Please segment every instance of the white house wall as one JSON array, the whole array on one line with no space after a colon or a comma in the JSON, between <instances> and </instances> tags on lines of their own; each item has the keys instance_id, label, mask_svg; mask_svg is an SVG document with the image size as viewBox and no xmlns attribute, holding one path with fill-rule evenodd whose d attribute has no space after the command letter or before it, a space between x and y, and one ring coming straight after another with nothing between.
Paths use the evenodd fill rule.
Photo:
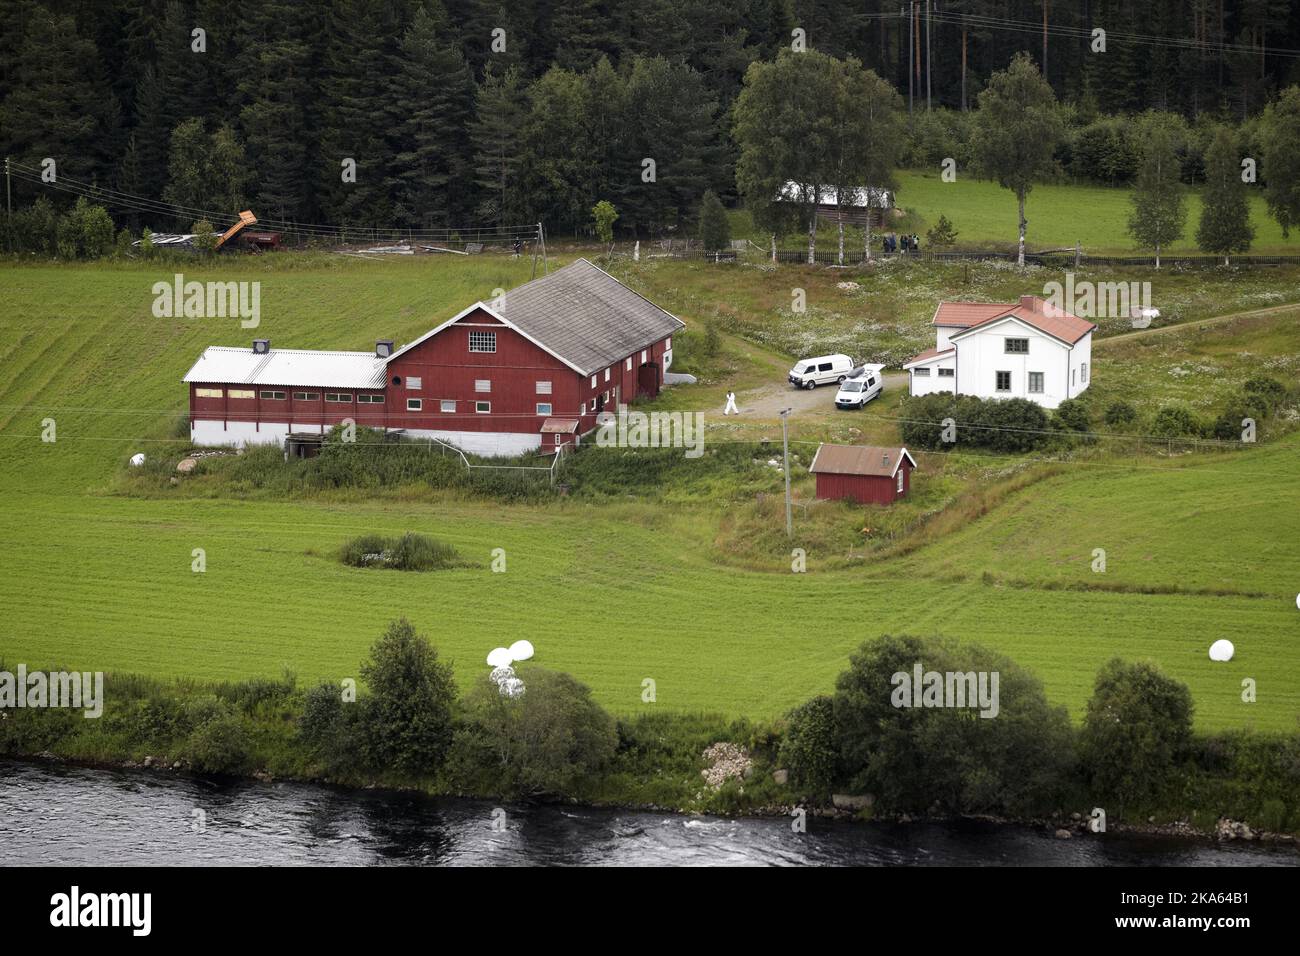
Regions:
<instances>
[{"instance_id":1,"label":"white house wall","mask_svg":"<svg viewBox=\"0 0 1300 956\"><path fill-rule=\"evenodd\" d=\"M920 376L916 374L918 367L909 370L911 390L910 394L914 396L931 394L937 392L954 392L954 386L955 376L942 376L938 373L940 368L955 369L955 359L951 356L918 368L928 368L930 372L928 376Z\"/></svg>"},{"instance_id":2,"label":"white house wall","mask_svg":"<svg viewBox=\"0 0 1300 956\"><path fill-rule=\"evenodd\" d=\"M1012 320L1003 322L956 340L957 386L960 393L985 398L1026 398L1048 408L1055 408L1064 398L1071 397L1069 379L1072 362L1077 374L1077 363L1072 357L1072 350L1059 341L1027 325ZM1005 353L1006 338L1028 338L1028 354ZM1029 372L1041 372L1044 377L1042 393L1029 393ZM1000 371L1011 372L1011 390L1003 392L996 389L996 374Z\"/></svg>"},{"instance_id":3,"label":"white house wall","mask_svg":"<svg viewBox=\"0 0 1300 956\"><path fill-rule=\"evenodd\" d=\"M265 444L282 446L289 433L322 434L327 428L320 424L261 423L259 427L256 423L237 421L197 420L192 422L191 438L196 445L242 447ZM488 457L509 457L537 450L541 447L541 434L424 430L406 429L403 434L413 438L436 438L460 448L467 453Z\"/></svg>"}]
</instances>

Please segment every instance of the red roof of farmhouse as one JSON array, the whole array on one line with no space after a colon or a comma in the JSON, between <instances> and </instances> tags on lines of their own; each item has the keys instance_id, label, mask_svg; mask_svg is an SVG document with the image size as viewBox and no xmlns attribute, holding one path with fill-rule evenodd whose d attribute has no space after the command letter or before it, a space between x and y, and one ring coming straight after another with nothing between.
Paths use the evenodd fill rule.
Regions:
<instances>
[{"instance_id":1,"label":"red roof of farmhouse","mask_svg":"<svg viewBox=\"0 0 1300 956\"><path fill-rule=\"evenodd\" d=\"M934 348L928 349L908 360L904 364L904 368L913 365L923 363L935 358L954 353L956 348L950 347L945 349Z\"/></svg>"},{"instance_id":2,"label":"red roof of farmhouse","mask_svg":"<svg viewBox=\"0 0 1300 956\"><path fill-rule=\"evenodd\" d=\"M1012 316L1053 337L1072 345L1097 328L1095 324L1070 313L1037 296L1023 296L1015 303L940 302L931 324L942 327L959 328L967 331L1007 317Z\"/></svg>"}]
</instances>

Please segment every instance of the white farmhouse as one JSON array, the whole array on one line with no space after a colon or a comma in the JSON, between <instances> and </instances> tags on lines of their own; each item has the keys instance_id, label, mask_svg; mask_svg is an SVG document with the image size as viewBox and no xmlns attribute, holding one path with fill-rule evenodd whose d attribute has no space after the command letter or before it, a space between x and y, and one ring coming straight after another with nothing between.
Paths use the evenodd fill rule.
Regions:
<instances>
[{"instance_id":1,"label":"white farmhouse","mask_svg":"<svg viewBox=\"0 0 1300 956\"><path fill-rule=\"evenodd\" d=\"M910 395L917 396L941 391L987 398L1024 398L1054 409L1064 400L1078 396L1089 386L1091 371L1091 341L1096 325L1067 312L1037 296L1022 296L1018 303L941 302L935 312L936 346L903 363L910 379Z\"/></svg>"}]
</instances>

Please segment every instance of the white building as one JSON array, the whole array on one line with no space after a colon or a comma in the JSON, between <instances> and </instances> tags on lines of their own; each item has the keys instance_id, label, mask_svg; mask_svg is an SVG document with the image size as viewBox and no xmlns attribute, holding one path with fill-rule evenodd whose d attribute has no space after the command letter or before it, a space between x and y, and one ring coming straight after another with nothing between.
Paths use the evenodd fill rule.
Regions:
<instances>
[{"instance_id":1,"label":"white building","mask_svg":"<svg viewBox=\"0 0 1300 956\"><path fill-rule=\"evenodd\" d=\"M1054 409L1064 400L1076 397L1089 387L1091 372L1091 337L1097 325L1060 309L1038 296L1022 296L1017 303L941 302L933 319L937 345L904 363L913 397L941 391L987 398L1024 398Z\"/></svg>"}]
</instances>

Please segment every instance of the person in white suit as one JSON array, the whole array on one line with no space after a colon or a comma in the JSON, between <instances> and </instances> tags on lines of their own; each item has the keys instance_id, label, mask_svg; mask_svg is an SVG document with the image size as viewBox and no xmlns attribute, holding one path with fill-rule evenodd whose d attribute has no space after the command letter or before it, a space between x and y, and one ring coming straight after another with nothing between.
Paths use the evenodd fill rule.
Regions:
<instances>
[{"instance_id":1,"label":"person in white suit","mask_svg":"<svg viewBox=\"0 0 1300 956\"><path fill-rule=\"evenodd\" d=\"M734 392L729 391L726 397L727 399L724 411L724 415L728 415L734 413L739 415L739 410L736 404Z\"/></svg>"}]
</instances>

